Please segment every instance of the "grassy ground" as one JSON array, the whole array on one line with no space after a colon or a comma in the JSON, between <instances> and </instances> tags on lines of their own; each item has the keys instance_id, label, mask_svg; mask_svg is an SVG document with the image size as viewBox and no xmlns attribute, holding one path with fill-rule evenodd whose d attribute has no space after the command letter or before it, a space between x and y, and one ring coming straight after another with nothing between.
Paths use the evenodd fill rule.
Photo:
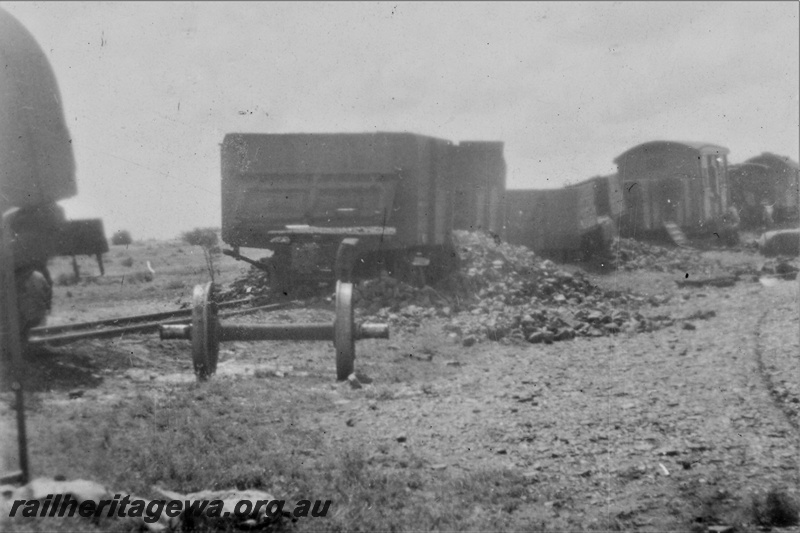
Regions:
<instances>
[{"instance_id":1,"label":"grassy ground","mask_svg":"<svg viewBox=\"0 0 800 533\"><path fill-rule=\"evenodd\" d=\"M80 280L75 284L71 258L57 258L50 263L51 276L55 282L54 297L54 311L47 324L53 324L86 321L107 317L121 316L172 309L190 300L194 284L209 282L210 277L204 261L202 248L177 241L144 241L125 246L113 246L104 257L105 276L101 276L96 260L92 257L84 256L78 257ZM238 262L225 255L215 255L215 279L224 284L234 280L249 268L246 264ZM155 273L150 281L148 262Z\"/></svg>"},{"instance_id":2,"label":"grassy ground","mask_svg":"<svg viewBox=\"0 0 800 533\"><path fill-rule=\"evenodd\" d=\"M638 272L623 274L591 274L594 282L674 297L653 312L680 318L712 310L717 314L704 320L681 320L661 331L543 345L482 343L466 348L449 340L436 319L415 330L394 331L390 340L359 341L356 367L364 385L358 389L336 382L333 349L329 342L223 343L218 374L206 384L193 381L189 343L139 335L112 341L86 341L30 355L30 452L34 474L96 480L118 492L154 497L155 486L184 493L206 489L261 489L289 502L304 499L332 500L329 515L282 526L289 531L706 531L719 524L750 532L763 524L778 525L774 517L798 499L797 423L775 403L771 389L797 365L798 315L773 311L797 308L797 282L783 282L771 288L746 280L731 288L678 289L671 274ZM149 260L156 274L152 281L91 282L57 287L53 323L168 309L189 300L192 284L207 280L201 252L181 244L152 242L111 249L107 275L133 277ZM108 521L38 519L14 521L10 531L123 531L129 526ZM324 306L239 318L243 323L332 320L332 310ZM221 281L231 281L246 269L225 256L219 263ZM713 250L724 264L761 258ZM53 265L53 276L72 271L68 261ZM10 396L4 396L3 414L10 420ZM92 265L88 259L81 269L88 276Z\"/></svg>"}]
</instances>

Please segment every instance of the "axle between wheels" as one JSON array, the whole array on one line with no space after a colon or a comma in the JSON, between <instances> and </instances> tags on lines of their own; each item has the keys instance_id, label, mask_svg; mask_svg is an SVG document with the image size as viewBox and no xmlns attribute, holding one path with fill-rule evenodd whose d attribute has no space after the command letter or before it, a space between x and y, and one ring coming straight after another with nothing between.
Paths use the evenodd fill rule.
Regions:
<instances>
[{"instance_id":1,"label":"axle between wheels","mask_svg":"<svg viewBox=\"0 0 800 533\"><path fill-rule=\"evenodd\" d=\"M267 341L284 340L307 341L333 341L336 352L336 371L338 380L346 380L354 370L355 350L355 341L368 338L389 338L389 328L387 324L367 323L355 324L352 301L353 283L337 281L335 299L335 319L332 323L290 324L268 324L258 325L221 323L217 316L217 305L213 283L195 286L193 297L193 311L191 325L160 325L160 339L182 339L191 340L195 373L199 381L207 380L216 370L220 341Z\"/></svg>"}]
</instances>

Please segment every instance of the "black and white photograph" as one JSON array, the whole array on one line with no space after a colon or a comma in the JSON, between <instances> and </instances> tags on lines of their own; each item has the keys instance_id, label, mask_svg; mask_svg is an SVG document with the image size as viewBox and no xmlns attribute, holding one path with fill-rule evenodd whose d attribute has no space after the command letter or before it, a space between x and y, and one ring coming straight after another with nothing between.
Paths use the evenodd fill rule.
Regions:
<instances>
[{"instance_id":1,"label":"black and white photograph","mask_svg":"<svg viewBox=\"0 0 800 533\"><path fill-rule=\"evenodd\" d=\"M800 533L800 4L795 1L0 1L0 531L12 533L189 532L572 532Z\"/></svg>"}]
</instances>

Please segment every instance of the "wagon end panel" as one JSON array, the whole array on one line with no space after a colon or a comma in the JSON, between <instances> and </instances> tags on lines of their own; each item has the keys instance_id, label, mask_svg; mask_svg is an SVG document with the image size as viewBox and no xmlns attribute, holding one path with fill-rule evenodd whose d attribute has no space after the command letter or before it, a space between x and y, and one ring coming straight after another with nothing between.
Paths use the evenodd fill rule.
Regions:
<instances>
[{"instance_id":1,"label":"wagon end panel","mask_svg":"<svg viewBox=\"0 0 800 533\"><path fill-rule=\"evenodd\" d=\"M609 204L609 212L608 216L616 221L624 212L625 208L624 195L624 191L622 183L618 174L614 174L606 177L605 180L607 184Z\"/></svg>"},{"instance_id":2,"label":"wagon end panel","mask_svg":"<svg viewBox=\"0 0 800 533\"><path fill-rule=\"evenodd\" d=\"M574 211L577 229L578 232L583 233L597 226L598 214L596 206L595 188L593 183L589 182L581 186L568 189L575 198L568 201L574 204Z\"/></svg>"},{"instance_id":3,"label":"wagon end panel","mask_svg":"<svg viewBox=\"0 0 800 533\"><path fill-rule=\"evenodd\" d=\"M393 208L398 241L403 247L432 244L433 238L436 201L437 169L436 160L436 144L432 138L411 134L402 134L390 137L386 146L387 154L392 160L393 164L400 172L401 178Z\"/></svg>"},{"instance_id":4,"label":"wagon end panel","mask_svg":"<svg viewBox=\"0 0 800 533\"><path fill-rule=\"evenodd\" d=\"M572 251L580 248L581 235L585 227L589 226L589 220L585 218L588 207L585 200L581 201L582 193L575 189L560 189L562 190L542 191L537 201L540 207L539 211L545 218L539 222L539 230L542 252L546 253ZM593 198L589 201L593 204Z\"/></svg>"},{"instance_id":5,"label":"wagon end panel","mask_svg":"<svg viewBox=\"0 0 800 533\"><path fill-rule=\"evenodd\" d=\"M535 205L536 191L530 190L508 190L505 199L505 240L512 244L525 246L535 251L537 245L535 216L538 206Z\"/></svg>"},{"instance_id":6,"label":"wagon end panel","mask_svg":"<svg viewBox=\"0 0 800 533\"><path fill-rule=\"evenodd\" d=\"M429 137L408 133L385 133L380 135L380 157L396 173L397 181L396 190L388 219L395 231L395 247L405 247L429 244L433 238L434 224L434 215L436 204L436 139Z\"/></svg>"},{"instance_id":7,"label":"wagon end panel","mask_svg":"<svg viewBox=\"0 0 800 533\"><path fill-rule=\"evenodd\" d=\"M495 141L463 141L453 150L454 188L454 229L474 231L485 231L498 235L502 233L505 218L503 197L505 193L506 179L506 165L503 153L504 143Z\"/></svg>"},{"instance_id":8,"label":"wagon end panel","mask_svg":"<svg viewBox=\"0 0 800 533\"><path fill-rule=\"evenodd\" d=\"M506 221L508 241L514 244L526 245L538 253L547 254L578 250L582 241L580 196L577 190L568 188L551 190L509 190ZM588 200L593 203L593 197Z\"/></svg>"},{"instance_id":9,"label":"wagon end panel","mask_svg":"<svg viewBox=\"0 0 800 533\"><path fill-rule=\"evenodd\" d=\"M449 245L451 241L454 217L453 192L453 184L454 176L452 166L454 152L452 142L435 139L433 143L432 178L431 191L432 205L429 238L431 243L438 246Z\"/></svg>"}]
</instances>

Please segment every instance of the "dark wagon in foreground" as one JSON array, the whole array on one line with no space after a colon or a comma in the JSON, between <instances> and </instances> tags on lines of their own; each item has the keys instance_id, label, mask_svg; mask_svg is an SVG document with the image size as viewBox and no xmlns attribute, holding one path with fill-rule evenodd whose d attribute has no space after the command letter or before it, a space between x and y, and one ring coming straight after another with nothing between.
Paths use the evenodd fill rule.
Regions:
<instances>
[{"instance_id":1,"label":"dark wagon in foreground","mask_svg":"<svg viewBox=\"0 0 800 533\"><path fill-rule=\"evenodd\" d=\"M451 239L453 229L466 229L500 233L503 219L501 199L505 186L505 165L500 142L471 142L458 145L442 139L408 133L321 134L234 134L224 137L221 155L222 185L222 240L233 248L226 254L253 262L241 252L243 248L270 249L273 254L261 267L271 273L275 287L286 292L300 282L332 281L336 249L344 238L359 239L355 274L374 275L383 269L401 277L423 273L430 281L453 269L457 255Z\"/></svg>"}]
</instances>

